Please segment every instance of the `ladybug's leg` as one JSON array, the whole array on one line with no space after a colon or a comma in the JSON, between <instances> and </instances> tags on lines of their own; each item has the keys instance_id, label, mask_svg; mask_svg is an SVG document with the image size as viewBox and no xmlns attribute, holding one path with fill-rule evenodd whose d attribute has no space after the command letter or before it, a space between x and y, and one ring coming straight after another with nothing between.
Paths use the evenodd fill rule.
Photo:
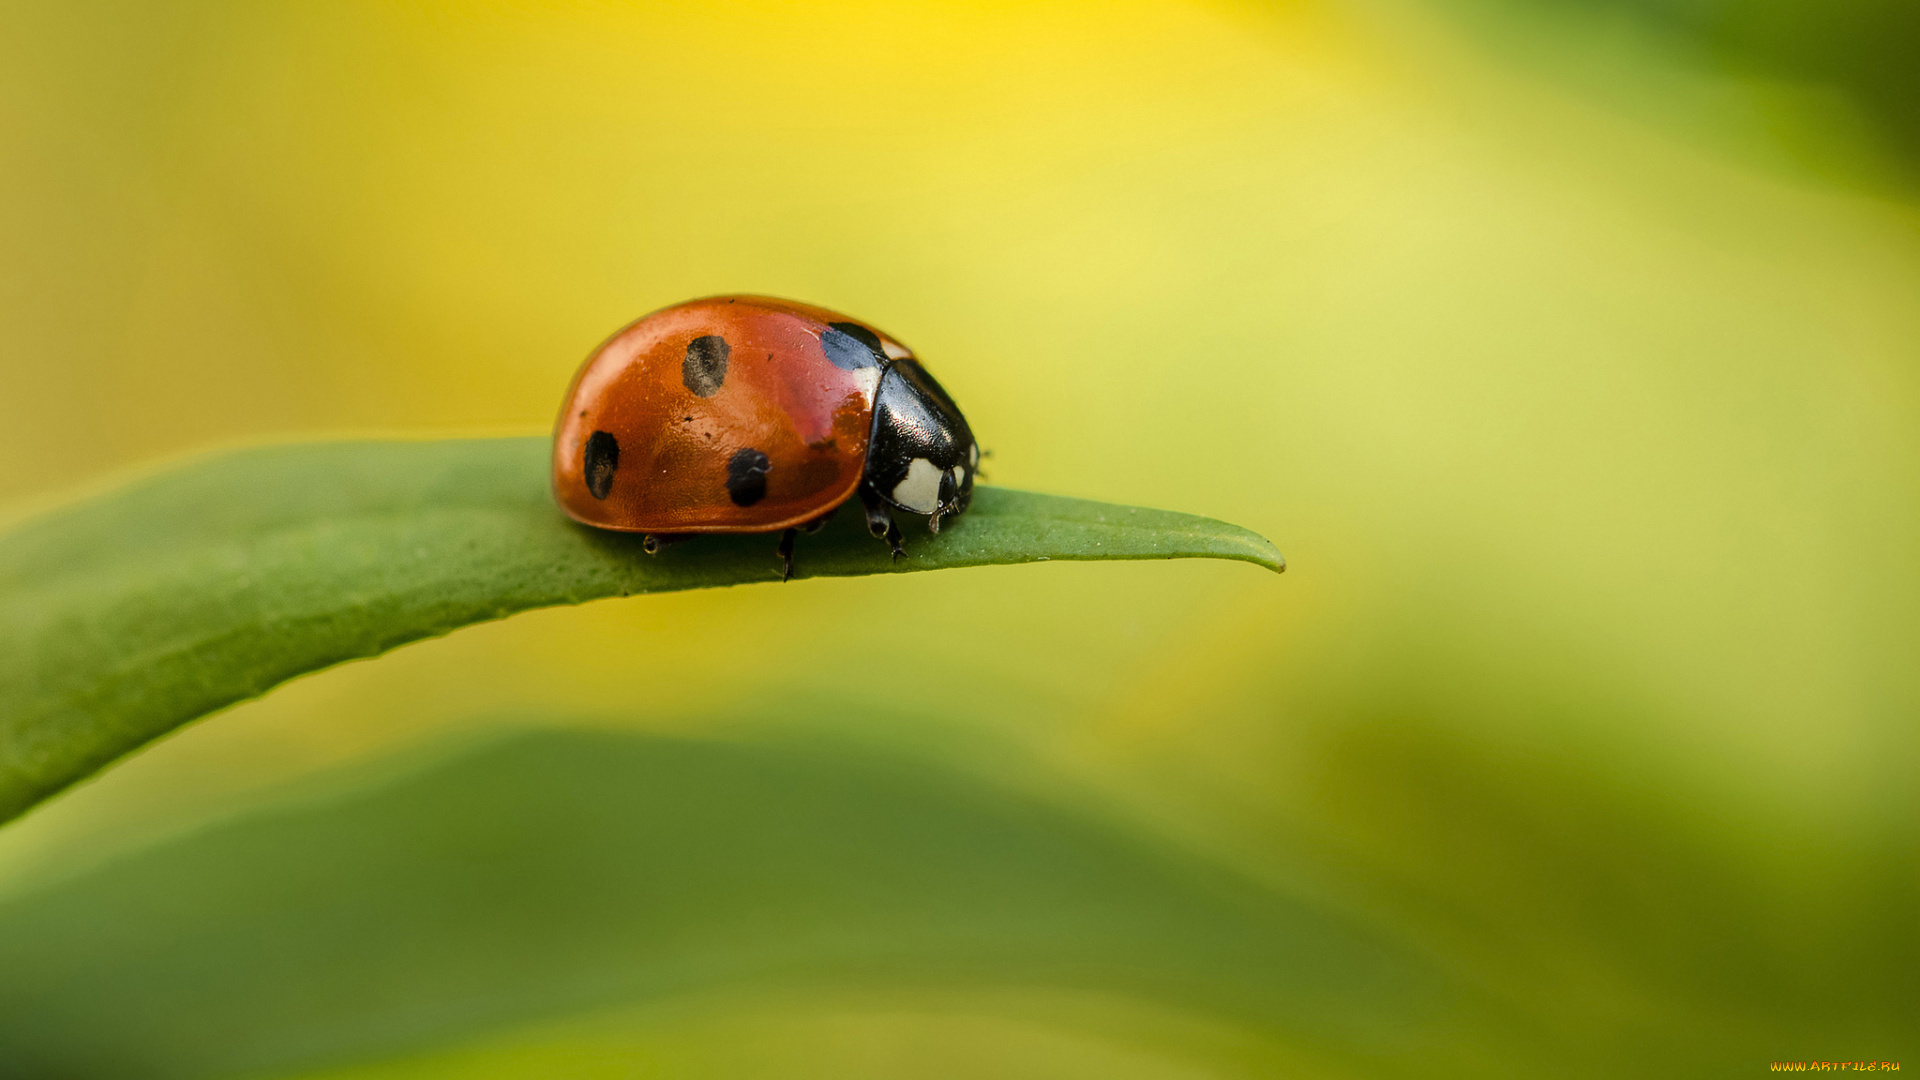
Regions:
<instances>
[{"instance_id":1,"label":"ladybug's leg","mask_svg":"<svg viewBox=\"0 0 1920 1080\"><path fill-rule=\"evenodd\" d=\"M832 517L839 507L835 507L819 516L796 527L785 530L778 545L778 552L783 562L782 581L791 580L793 564L792 557L797 534L816 534Z\"/></svg>"},{"instance_id":2,"label":"ladybug's leg","mask_svg":"<svg viewBox=\"0 0 1920 1080\"><path fill-rule=\"evenodd\" d=\"M642 541L642 548L648 555L656 555L665 547L680 542L688 537L684 534L644 534Z\"/></svg>"},{"instance_id":3,"label":"ladybug's leg","mask_svg":"<svg viewBox=\"0 0 1920 1080\"><path fill-rule=\"evenodd\" d=\"M783 564L782 575L783 583L791 579L793 567L793 551L796 537L799 530L795 528L787 528L782 534L777 550Z\"/></svg>"},{"instance_id":4,"label":"ladybug's leg","mask_svg":"<svg viewBox=\"0 0 1920 1080\"><path fill-rule=\"evenodd\" d=\"M873 536L885 540L891 548L892 556L896 561L904 554L903 535L892 519L880 497L864 482L858 490L865 509L868 527Z\"/></svg>"}]
</instances>

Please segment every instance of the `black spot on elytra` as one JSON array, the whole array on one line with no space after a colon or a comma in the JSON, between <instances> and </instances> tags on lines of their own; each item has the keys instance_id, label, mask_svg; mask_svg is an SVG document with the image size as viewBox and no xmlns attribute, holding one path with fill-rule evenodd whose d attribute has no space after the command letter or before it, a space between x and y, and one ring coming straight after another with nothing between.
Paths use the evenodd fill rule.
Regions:
<instances>
[{"instance_id":1,"label":"black spot on elytra","mask_svg":"<svg viewBox=\"0 0 1920 1080\"><path fill-rule=\"evenodd\" d=\"M584 452L584 475L589 492L595 499L604 500L610 492L619 461L619 446L615 437L606 431L594 431L587 441Z\"/></svg>"},{"instance_id":2,"label":"black spot on elytra","mask_svg":"<svg viewBox=\"0 0 1920 1080\"><path fill-rule=\"evenodd\" d=\"M850 371L872 366L885 366L886 358L883 346L873 331L856 323L838 322L829 324L829 328L820 338L828 360L842 370Z\"/></svg>"},{"instance_id":3,"label":"black spot on elytra","mask_svg":"<svg viewBox=\"0 0 1920 1080\"><path fill-rule=\"evenodd\" d=\"M701 398L711 397L721 389L726 376L730 345L719 335L704 335L694 339L689 343L683 363L683 384L693 393Z\"/></svg>"},{"instance_id":4,"label":"black spot on elytra","mask_svg":"<svg viewBox=\"0 0 1920 1080\"><path fill-rule=\"evenodd\" d=\"M734 452L728 463L728 477L725 485L733 502L742 507L751 506L765 496L767 484L766 478L771 468L770 459L763 453L753 448L745 448Z\"/></svg>"}]
</instances>

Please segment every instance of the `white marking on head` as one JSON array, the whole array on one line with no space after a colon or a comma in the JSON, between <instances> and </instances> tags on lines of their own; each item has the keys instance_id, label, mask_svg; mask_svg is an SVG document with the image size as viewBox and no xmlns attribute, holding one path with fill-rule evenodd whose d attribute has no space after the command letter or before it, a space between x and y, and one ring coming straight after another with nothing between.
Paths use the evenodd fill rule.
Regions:
<instances>
[{"instance_id":1,"label":"white marking on head","mask_svg":"<svg viewBox=\"0 0 1920 1080\"><path fill-rule=\"evenodd\" d=\"M965 467L957 465L950 470L953 486L956 496L963 490L966 473Z\"/></svg>"},{"instance_id":2,"label":"white marking on head","mask_svg":"<svg viewBox=\"0 0 1920 1080\"><path fill-rule=\"evenodd\" d=\"M977 444L970 445L970 456L969 465L976 469L980 458L980 451Z\"/></svg>"},{"instance_id":3,"label":"white marking on head","mask_svg":"<svg viewBox=\"0 0 1920 1080\"><path fill-rule=\"evenodd\" d=\"M927 459L915 458L910 463L907 476L892 491L892 498L895 503L915 513L929 514L939 507L939 482L943 473Z\"/></svg>"}]
</instances>

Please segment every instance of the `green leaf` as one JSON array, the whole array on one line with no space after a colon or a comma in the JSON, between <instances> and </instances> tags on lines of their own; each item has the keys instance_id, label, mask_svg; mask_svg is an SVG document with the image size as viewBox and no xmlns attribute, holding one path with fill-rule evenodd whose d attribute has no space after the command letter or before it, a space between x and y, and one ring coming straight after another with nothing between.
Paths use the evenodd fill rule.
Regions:
<instances>
[{"instance_id":1,"label":"green leaf","mask_svg":"<svg viewBox=\"0 0 1920 1080\"><path fill-rule=\"evenodd\" d=\"M546 439L359 441L259 448L206 459L26 525L0 539L0 822L179 725L305 673L518 611L612 596L779 580L772 535L702 537L648 557L636 537L589 529L565 520L548 495ZM819 535L801 538L795 577L840 576L1038 561L1215 557L1285 568L1274 546L1247 530L1206 518L985 487L977 490L972 508L937 536L916 534L896 565L855 514L841 514Z\"/></svg>"},{"instance_id":2,"label":"green leaf","mask_svg":"<svg viewBox=\"0 0 1920 1080\"><path fill-rule=\"evenodd\" d=\"M340 788L221 822L0 905L0 1076L253 1077L409 1056L542 1019L704 995L740 1000L782 991L810 997L857 990L890 1002L912 991L1074 988L1218 1017L1256 1039L1312 1052L1315 1076L1435 1075L1486 1002L1415 952L1225 867L1064 803L981 783L934 758L896 756L829 740L714 740L553 729L551 717L502 740L411 755L412 766L359 765L336 780ZM798 705L832 712L831 700Z\"/></svg>"}]
</instances>

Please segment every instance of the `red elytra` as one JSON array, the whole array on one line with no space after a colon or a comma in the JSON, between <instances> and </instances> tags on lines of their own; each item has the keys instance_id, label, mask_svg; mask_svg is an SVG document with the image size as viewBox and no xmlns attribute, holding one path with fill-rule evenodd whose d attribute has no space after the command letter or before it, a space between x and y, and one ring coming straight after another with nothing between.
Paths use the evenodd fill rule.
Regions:
<instances>
[{"instance_id":1,"label":"red elytra","mask_svg":"<svg viewBox=\"0 0 1920 1080\"><path fill-rule=\"evenodd\" d=\"M654 534L778 531L815 522L858 492L867 504L869 525L900 553L899 533L886 516L887 507L928 515L936 532L942 515L959 514L969 501L978 454L959 410L900 342L832 310L761 296L720 296L675 305L635 321L600 347L575 376L554 439L553 486L560 505L576 520L602 528ZM885 444L885 460L868 461L876 439Z\"/></svg>"}]
</instances>

